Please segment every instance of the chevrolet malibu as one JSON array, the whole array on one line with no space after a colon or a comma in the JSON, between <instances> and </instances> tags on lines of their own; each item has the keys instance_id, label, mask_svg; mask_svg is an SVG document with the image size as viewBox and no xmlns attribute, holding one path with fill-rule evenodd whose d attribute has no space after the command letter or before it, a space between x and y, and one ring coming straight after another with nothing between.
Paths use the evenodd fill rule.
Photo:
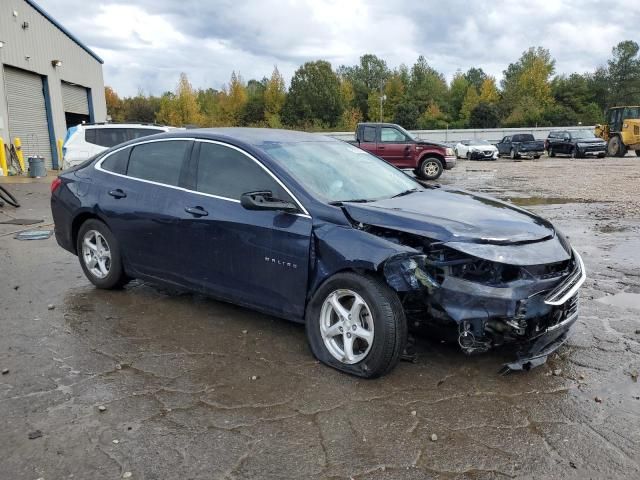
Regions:
<instances>
[{"instance_id":1,"label":"chevrolet malibu","mask_svg":"<svg viewBox=\"0 0 640 480\"><path fill-rule=\"evenodd\" d=\"M77 256L87 278L98 288L117 289L133 278L169 284L304 324L310 348L317 359L339 370L362 377L377 377L393 369L406 350L408 327L448 331L466 355L509 344L515 358L505 367L520 371L540 364L565 341L578 313L578 289L586 277L582 260L563 235L544 219L513 205L458 189L423 184L371 154L339 140L313 134L278 130L232 128L195 130L162 134L121 144L60 175L52 184L51 204L58 244Z\"/></svg>"}]
</instances>

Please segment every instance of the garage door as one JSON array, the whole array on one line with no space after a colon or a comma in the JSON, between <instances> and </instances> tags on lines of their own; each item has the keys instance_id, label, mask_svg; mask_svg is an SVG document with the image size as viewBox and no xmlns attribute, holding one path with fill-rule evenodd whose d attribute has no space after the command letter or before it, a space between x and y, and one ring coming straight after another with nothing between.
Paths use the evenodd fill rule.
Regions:
<instances>
[{"instance_id":1,"label":"garage door","mask_svg":"<svg viewBox=\"0 0 640 480\"><path fill-rule=\"evenodd\" d=\"M5 66L4 70L5 86L8 108L8 119L9 133L12 140L16 137L21 138L25 162L29 156L39 155L45 158L47 168L52 168L52 162L51 149L42 77L36 74Z\"/></svg>"},{"instance_id":2,"label":"garage door","mask_svg":"<svg viewBox=\"0 0 640 480\"><path fill-rule=\"evenodd\" d=\"M84 115L89 115L87 88L76 85L73 85L62 81L62 91L64 110L66 112Z\"/></svg>"}]
</instances>

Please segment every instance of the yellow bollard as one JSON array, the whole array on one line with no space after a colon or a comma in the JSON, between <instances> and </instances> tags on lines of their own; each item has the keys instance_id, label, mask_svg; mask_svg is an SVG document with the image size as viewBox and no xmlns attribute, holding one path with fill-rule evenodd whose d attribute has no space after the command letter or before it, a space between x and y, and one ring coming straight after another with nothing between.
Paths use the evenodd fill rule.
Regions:
<instances>
[{"instance_id":1,"label":"yellow bollard","mask_svg":"<svg viewBox=\"0 0 640 480\"><path fill-rule=\"evenodd\" d=\"M63 170L64 168L63 147L63 143L64 143L62 139L58 139L57 142L58 156L59 160L59 164L58 166L59 170Z\"/></svg>"},{"instance_id":2,"label":"yellow bollard","mask_svg":"<svg viewBox=\"0 0 640 480\"><path fill-rule=\"evenodd\" d=\"M26 172L25 166L22 149L21 146L21 141L19 137L15 137L14 140L14 144L17 156L18 159L23 173Z\"/></svg>"},{"instance_id":3,"label":"yellow bollard","mask_svg":"<svg viewBox=\"0 0 640 480\"><path fill-rule=\"evenodd\" d=\"M0 137L0 168L2 171L4 176L8 176L8 171L6 155L4 140Z\"/></svg>"}]
</instances>

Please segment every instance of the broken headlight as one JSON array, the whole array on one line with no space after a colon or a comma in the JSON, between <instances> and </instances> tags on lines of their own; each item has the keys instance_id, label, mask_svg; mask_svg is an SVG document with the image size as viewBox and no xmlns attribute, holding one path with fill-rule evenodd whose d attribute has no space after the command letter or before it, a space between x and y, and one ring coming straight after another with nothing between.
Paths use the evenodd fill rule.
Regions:
<instances>
[{"instance_id":1,"label":"broken headlight","mask_svg":"<svg viewBox=\"0 0 640 480\"><path fill-rule=\"evenodd\" d=\"M391 259L386 262L384 266L384 274L388 284L397 291L403 291L416 290L422 288L434 288L440 286L434 277L428 264L428 257L425 255L414 255L410 256L402 255Z\"/></svg>"}]
</instances>

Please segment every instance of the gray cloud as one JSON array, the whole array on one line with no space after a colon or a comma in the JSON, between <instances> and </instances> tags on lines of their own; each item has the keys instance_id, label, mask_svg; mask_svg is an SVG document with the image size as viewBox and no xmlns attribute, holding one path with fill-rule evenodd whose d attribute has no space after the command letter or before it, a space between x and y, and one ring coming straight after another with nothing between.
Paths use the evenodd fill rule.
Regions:
<instances>
[{"instance_id":1,"label":"gray cloud","mask_svg":"<svg viewBox=\"0 0 640 480\"><path fill-rule=\"evenodd\" d=\"M275 63L288 78L302 62L322 58L335 65L356 63L361 54L374 53L386 59L391 68L403 63L411 65L420 54L449 78L455 71L477 66L497 76L528 47L540 45L550 49L559 73L591 70L606 62L612 47L621 40L637 38L640 5L616 0L608 4L606 21L602 16L602 3L594 0L567 0L552 2L545 0L466 1L452 0L435 2L358 0L347 2L336 0L246 0L241 2L229 0L206 1L190 0L104 0L98 4L81 0L39 0L42 6L76 35L105 58L105 81L122 94L135 94L139 89L156 94L173 88L181 71L186 72L195 86L220 88L228 80L232 70L240 71L245 79L268 77Z\"/></svg>"}]
</instances>

